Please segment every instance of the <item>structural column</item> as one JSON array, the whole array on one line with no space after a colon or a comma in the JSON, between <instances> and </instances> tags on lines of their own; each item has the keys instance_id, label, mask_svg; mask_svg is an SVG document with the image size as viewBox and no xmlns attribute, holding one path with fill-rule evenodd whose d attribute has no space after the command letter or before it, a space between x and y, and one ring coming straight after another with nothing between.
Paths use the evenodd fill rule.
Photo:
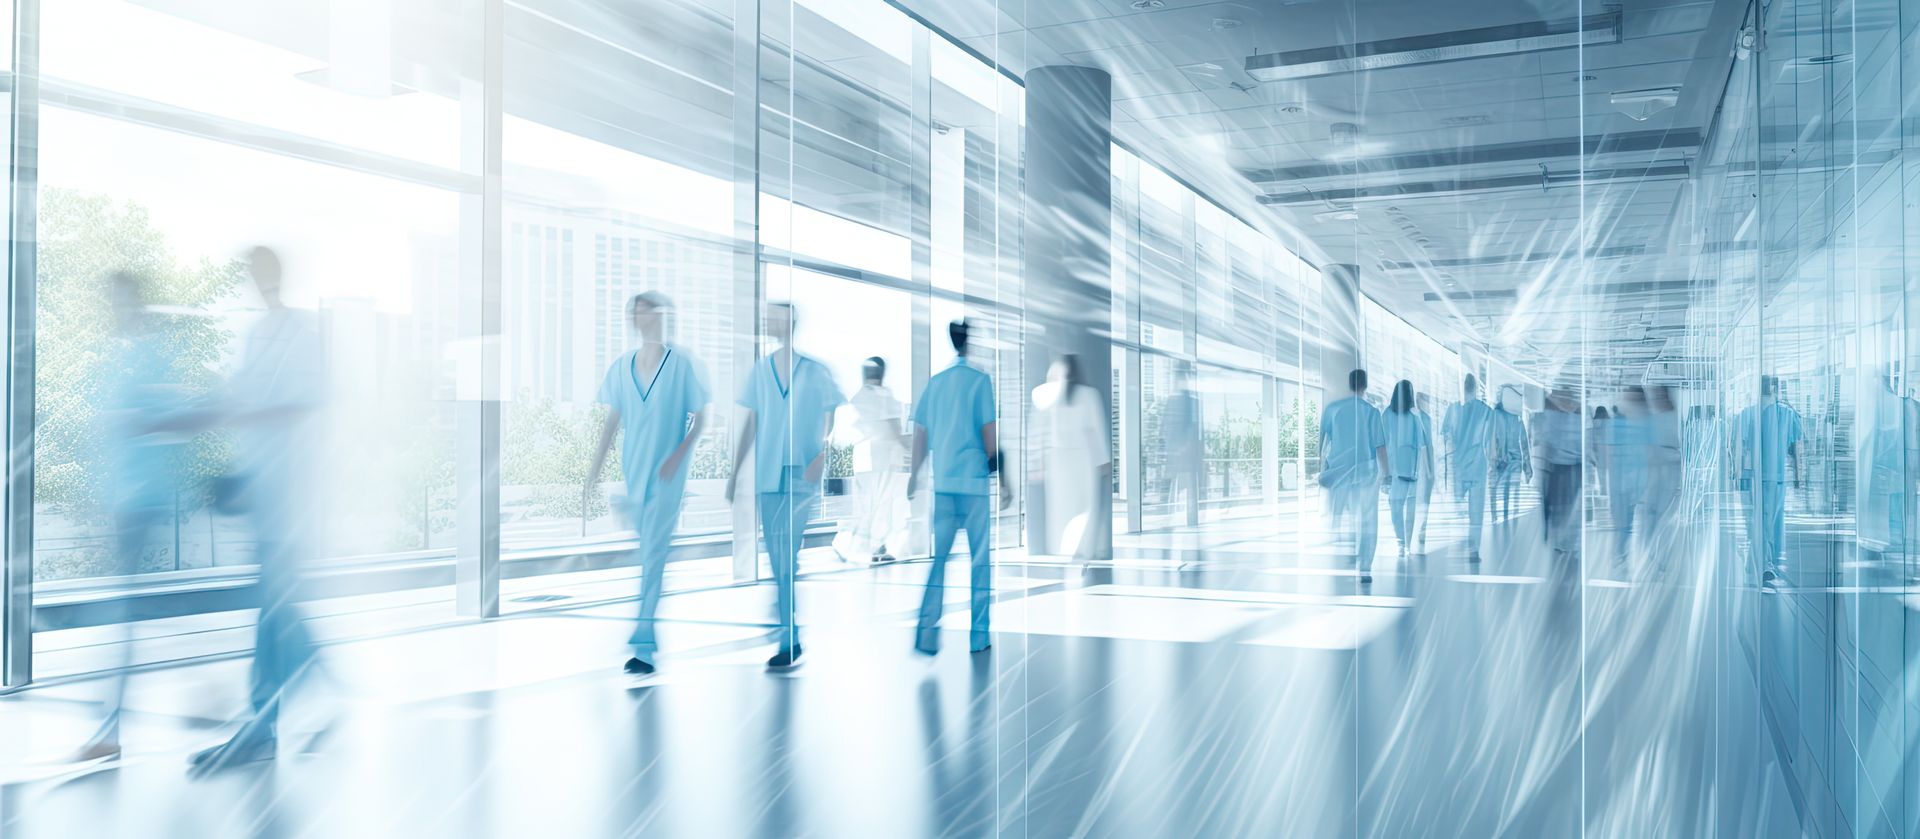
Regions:
<instances>
[{"instance_id":1,"label":"structural column","mask_svg":"<svg viewBox=\"0 0 1920 839\"><path fill-rule=\"evenodd\" d=\"M0 556L0 687L11 688L27 685L32 679L33 499L35 404L35 307L37 283L37 154L38 142L39 0L15 0L10 122L11 126L8 279L5 321L9 335L6 385L7 465L4 554Z\"/></svg>"},{"instance_id":2,"label":"structural column","mask_svg":"<svg viewBox=\"0 0 1920 839\"><path fill-rule=\"evenodd\" d=\"M483 52L483 78L465 83L462 93L463 131L463 171L480 175L479 190L462 196L462 252L464 263L459 309L462 345L468 348L460 378L456 426L457 547L455 565L456 613L466 617L491 618L500 614L500 455L502 415L500 345L502 326L502 272L503 48L504 0L475 0L481 11L477 21Z\"/></svg>"},{"instance_id":3,"label":"structural column","mask_svg":"<svg viewBox=\"0 0 1920 839\"><path fill-rule=\"evenodd\" d=\"M1063 65L1034 68L1026 77L1025 202L1023 217L1024 301L1028 319L1023 381L1028 391L1044 382L1050 362L1059 354L1076 354L1085 382L1106 398L1111 389L1111 77L1099 68ZM1043 545L1048 528L1043 492L1028 492L1028 544ZM1111 522L1110 491L1099 491L1089 537L1105 552Z\"/></svg>"},{"instance_id":4,"label":"structural column","mask_svg":"<svg viewBox=\"0 0 1920 839\"><path fill-rule=\"evenodd\" d=\"M1321 378L1325 401L1329 403L1345 396L1347 392L1347 377L1351 370L1362 365L1362 327L1359 306L1359 266L1346 264L1331 264L1322 267L1321 322L1319 330L1324 342L1321 351Z\"/></svg>"}]
</instances>

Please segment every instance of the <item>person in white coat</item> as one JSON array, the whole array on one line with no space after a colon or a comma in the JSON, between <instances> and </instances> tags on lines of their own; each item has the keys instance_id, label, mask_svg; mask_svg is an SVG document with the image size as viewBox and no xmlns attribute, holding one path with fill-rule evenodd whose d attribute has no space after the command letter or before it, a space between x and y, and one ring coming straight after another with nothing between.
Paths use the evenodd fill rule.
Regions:
<instances>
[{"instance_id":1,"label":"person in white coat","mask_svg":"<svg viewBox=\"0 0 1920 839\"><path fill-rule=\"evenodd\" d=\"M834 548L847 562L892 562L905 550L906 532L902 525L906 501L904 484L907 446L902 424L905 414L902 404L884 384L887 367L883 358L870 357L862 364L863 385L851 398L858 438L854 451L855 512L849 525L835 539Z\"/></svg>"},{"instance_id":2,"label":"person in white coat","mask_svg":"<svg viewBox=\"0 0 1920 839\"><path fill-rule=\"evenodd\" d=\"M1101 392L1083 383L1077 356L1069 354L1058 357L1050 367L1048 381L1033 390L1037 452L1030 462L1034 464L1034 479L1044 486L1044 554L1069 555L1082 559L1099 558L1105 551L1101 495L1111 491L1111 449L1108 436L1109 418Z\"/></svg>"}]
</instances>

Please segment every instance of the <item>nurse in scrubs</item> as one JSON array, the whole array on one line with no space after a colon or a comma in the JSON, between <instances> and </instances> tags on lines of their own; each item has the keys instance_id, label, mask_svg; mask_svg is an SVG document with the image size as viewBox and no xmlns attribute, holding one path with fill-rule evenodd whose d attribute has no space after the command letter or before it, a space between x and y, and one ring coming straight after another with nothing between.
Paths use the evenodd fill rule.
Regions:
<instances>
[{"instance_id":1,"label":"nurse in scrubs","mask_svg":"<svg viewBox=\"0 0 1920 839\"><path fill-rule=\"evenodd\" d=\"M627 483L623 505L638 534L637 556L642 576L638 623L630 641L634 655L624 664L627 674L653 674L658 650L655 627L664 571L684 494L690 454L707 423L709 395L697 364L688 352L665 342L664 318L671 305L669 298L656 292L645 292L632 297L627 312L640 337L640 347L618 357L605 374L596 399L608 409L586 481L586 492L598 491L602 468L616 433L622 437L621 462Z\"/></svg>"},{"instance_id":2,"label":"nurse in scrubs","mask_svg":"<svg viewBox=\"0 0 1920 839\"><path fill-rule=\"evenodd\" d=\"M802 649L798 637L794 591L801 538L816 508L836 409L846 401L825 364L792 350L791 341L796 319L790 303L772 302L766 308L766 332L779 346L751 370L737 402L746 413L735 450L733 476L727 484L726 497L731 504L748 452L756 453L751 490L757 493L763 538L777 587L775 611L777 653L767 662L769 669L782 670L798 666Z\"/></svg>"}]
</instances>

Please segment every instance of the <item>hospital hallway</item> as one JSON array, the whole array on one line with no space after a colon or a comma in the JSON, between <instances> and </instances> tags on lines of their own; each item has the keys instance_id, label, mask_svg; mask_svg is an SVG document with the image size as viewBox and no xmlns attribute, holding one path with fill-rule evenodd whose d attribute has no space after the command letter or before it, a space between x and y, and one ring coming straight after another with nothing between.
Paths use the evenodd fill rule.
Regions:
<instances>
[{"instance_id":1,"label":"hospital hallway","mask_svg":"<svg viewBox=\"0 0 1920 839\"><path fill-rule=\"evenodd\" d=\"M993 649L969 656L954 620L965 612L964 571L952 569L945 650L931 659L910 651L910 626L926 563L857 568L822 561L798 586L810 662L787 674L762 667L770 586L718 586L667 595L660 674L642 681L616 671L633 610L631 573L584 572L509 596L538 599L522 612L484 623L434 620L434 608L383 596L313 604L326 670L284 722L282 759L191 782L182 762L243 705L245 658L182 655L238 631L230 614L143 624L143 655L177 658L132 677L122 761L80 768L51 762L93 723L87 678L58 683L0 702L1 823L7 836L906 836L1417 836L1790 835L1796 818L1754 689L1754 642L1737 616L1764 595L1705 565L1681 565L1628 582L1555 566L1541 548L1540 515L1532 511L1490 527L1481 565L1471 568L1443 524L1430 558L1402 565L1384 556L1368 592L1332 548L1253 518L1125 538L1111 562L1088 564L1010 555L996 564ZM104 654L76 631L44 642L48 661ZM302 744L323 718L333 719L323 745Z\"/></svg>"}]
</instances>

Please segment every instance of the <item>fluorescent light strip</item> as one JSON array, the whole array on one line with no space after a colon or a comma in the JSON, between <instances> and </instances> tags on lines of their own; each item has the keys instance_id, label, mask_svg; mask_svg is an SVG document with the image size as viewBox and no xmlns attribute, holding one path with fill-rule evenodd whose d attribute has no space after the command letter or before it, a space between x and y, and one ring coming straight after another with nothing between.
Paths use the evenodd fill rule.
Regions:
<instances>
[{"instance_id":1,"label":"fluorescent light strip","mask_svg":"<svg viewBox=\"0 0 1920 839\"><path fill-rule=\"evenodd\" d=\"M1245 62L1246 73L1262 81L1282 81L1338 74L1614 43L1622 39L1621 13L1614 11L1580 18L1524 23L1430 35L1388 39L1349 45L1250 55Z\"/></svg>"}]
</instances>

